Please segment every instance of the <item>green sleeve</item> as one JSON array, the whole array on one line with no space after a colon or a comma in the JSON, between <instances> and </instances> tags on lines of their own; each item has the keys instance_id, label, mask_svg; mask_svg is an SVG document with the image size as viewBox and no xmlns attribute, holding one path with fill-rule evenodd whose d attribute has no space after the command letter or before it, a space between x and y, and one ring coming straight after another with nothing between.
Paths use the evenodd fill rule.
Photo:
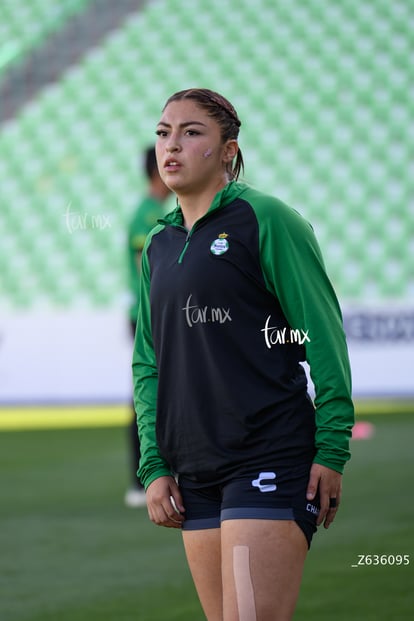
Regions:
<instances>
[{"instance_id":1,"label":"green sleeve","mask_svg":"<svg viewBox=\"0 0 414 621\"><path fill-rule=\"evenodd\" d=\"M294 210L275 199L264 197L257 202L256 212L258 220L262 268L267 286L277 297L291 328L301 330L306 351L306 359L310 367L310 374L315 387L316 429L315 443L317 452L314 461L342 473L345 463L350 457L349 440L354 422L354 411L351 394L351 372L341 312L335 293L326 272L320 249L310 224Z\"/></svg>"},{"instance_id":2,"label":"green sleeve","mask_svg":"<svg viewBox=\"0 0 414 621\"><path fill-rule=\"evenodd\" d=\"M148 261L147 250L151 237L150 235L144 248L142 260L142 273L140 289L141 296L132 365L134 392L134 399L140 442L141 457L138 476L146 489L152 481L159 477L172 474L170 468L160 454L156 438L156 410L158 379L158 373L152 339L150 303L150 270Z\"/></svg>"}]
</instances>

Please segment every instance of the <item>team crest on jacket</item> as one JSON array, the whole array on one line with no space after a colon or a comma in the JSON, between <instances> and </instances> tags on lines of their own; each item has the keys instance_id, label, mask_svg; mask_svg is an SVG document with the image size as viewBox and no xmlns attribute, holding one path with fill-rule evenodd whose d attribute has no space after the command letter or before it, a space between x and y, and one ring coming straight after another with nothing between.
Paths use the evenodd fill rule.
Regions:
<instances>
[{"instance_id":1,"label":"team crest on jacket","mask_svg":"<svg viewBox=\"0 0 414 621\"><path fill-rule=\"evenodd\" d=\"M228 235L227 233L219 233L218 238L213 241L210 247L210 251L215 255L221 255L228 251L229 247L229 243L227 239Z\"/></svg>"}]
</instances>

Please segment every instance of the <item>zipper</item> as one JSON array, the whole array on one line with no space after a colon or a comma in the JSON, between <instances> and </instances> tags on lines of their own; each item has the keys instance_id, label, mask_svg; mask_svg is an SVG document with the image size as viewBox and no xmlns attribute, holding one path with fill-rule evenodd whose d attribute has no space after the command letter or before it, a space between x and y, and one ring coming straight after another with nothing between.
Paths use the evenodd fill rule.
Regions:
<instances>
[{"instance_id":1,"label":"zipper","mask_svg":"<svg viewBox=\"0 0 414 621\"><path fill-rule=\"evenodd\" d=\"M188 231L181 225L173 225L180 229L183 229L187 232L184 246L179 256L178 260L178 264L182 264L192 236L195 230L202 226L206 221L210 219L221 206L220 204L215 205L213 200L213 209L209 209L206 214L196 221L190 231Z\"/></svg>"},{"instance_id":2,"label":"zipper","mask_svg":"<svg viewBox=\"0 0 414 621\"><path fill-rule=\"evenodd\" d=\"M189 245L192 232L193 228L191 231L188 231L186 237L184 246L179 256L178 260L178 264L181 264L183 261L183 259Z\"/></svg>"},{"instance_id":3,"label":"zipper","mask_svg":"<svg viewBox=\"0 0 414 621\"><path fill-rule=\"evenodd\" d=\"M210 214L206 213L203 217L196 221L190 231L181 226L176 227L182 229L186 232L186 236L184 246L179 256L178 261L178 265L183 263L184 256L188 248L192 236L196 229L197 229L204 224L205 220L209 219Z\"/></svg>"},{"instance_id":4,"label":"zipper","mask_svg":"<svg viewBox=\"0 0 414 621\"><path fill-rule=\"evenodd\" d=\"M171 219L160 219L158 222L165 225L170 225L186 232L186 237L184 245L182 250L178 258L178 264L182 264L191 239L191 237L194 231L198 227L211 217L212 213L216 211L221 208L221 202L224 196L228 196L228 188L237 186L237 182L230 182L225 190L220 191L214 200L210 208L205 215L195 222L191 230L187 231L182 225L175 222ZM220 204L217 200L217 198L220 194Z\"/></svg>"}]
</instances>

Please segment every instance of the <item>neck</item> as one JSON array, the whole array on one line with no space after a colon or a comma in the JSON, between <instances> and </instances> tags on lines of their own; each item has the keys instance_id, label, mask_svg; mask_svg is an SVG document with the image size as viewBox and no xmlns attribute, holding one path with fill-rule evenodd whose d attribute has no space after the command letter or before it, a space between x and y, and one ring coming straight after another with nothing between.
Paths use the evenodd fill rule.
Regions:
<instances>
[{"instance_id":1,"label":"neck","mask_svg":"<svg viewBox=\"0 0 414 621\"><path fill-rule=\"evenodd\" d=\"M176 195L183 214L184 225L187 230L191 230L196 222L207 213L216 194L226 186L227 182L222 181L213 187L210 187L203 192L179 194Z\"/></svg>"}]
</instances>

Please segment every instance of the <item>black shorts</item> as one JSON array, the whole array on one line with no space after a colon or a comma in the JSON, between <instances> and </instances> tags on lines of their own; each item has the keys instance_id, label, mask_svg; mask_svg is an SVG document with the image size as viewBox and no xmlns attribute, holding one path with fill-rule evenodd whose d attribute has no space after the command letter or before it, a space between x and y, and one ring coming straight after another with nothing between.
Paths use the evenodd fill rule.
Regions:
<instances>
[{"instance_id":1,"label":"black shorts","mask_svg":"<svg viewBox=\"0 0 414 621\"><path fill-rule=\"evenodd\" d=\"M266 466L257 471L238 475L230 480L216 484L195 482L183 476L178 477L185 510L185 519L182 530L197 530L219 528L223 520L238 519L294 520L302 530L310 547L312 537L317 529L316 522L320 510L319 497L310 502L306 499L306 494L311 464L306 464L301 466L278 468Z\"/></svg>"}]
</instances>

